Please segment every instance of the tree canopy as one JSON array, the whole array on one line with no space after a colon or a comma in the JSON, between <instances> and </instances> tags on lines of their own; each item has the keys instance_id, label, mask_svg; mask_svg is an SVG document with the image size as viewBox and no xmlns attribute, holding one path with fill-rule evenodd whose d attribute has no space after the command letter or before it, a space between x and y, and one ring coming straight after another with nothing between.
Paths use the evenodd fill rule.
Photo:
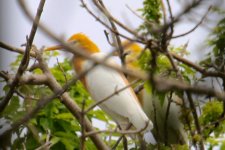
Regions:
<instances>
[{"instance_id":1,"label":"tree canopy","mask_svg":"<svg viewBox=\"0 0 225 150\"><path fill-rule=\"evenodd\" d=\"M10 72L0 69L0 81L4 86L4 94L0 98L0 145L4 150L8 147L15 149L88 149L155 149L212 149L216 147L221 149L225 148L224 136L225 128L225 44L225 20L224 15L225 9L219 5L222 1L217 0L209 6L202 0L194 0L186 3L179 14L175 16L172 10L174 9L169 0L143 0L143 7L133 12L135 17L140 17L144 22L136 29L130 29L129 24L123 24L110 13L102 0L93 0L91 4L81 0L81 7L106 28L105 33L107 39L117 52L122 64L118 71L123 72L128 78L133 76L138 82L130 85L141 100L140 92L146 90L150 97L157 100L162 107L166 104L161 122L165 123L162 131L159 124L154 125L153 132L156 142L146 143L139 138L129 138L129 130L123 131L118 129L116 123L105 113L101 110L79 80L86 74L78 74L73 71L73 67L69 58L63 58L63 62L57 60L53 66L49 66L51 59L61 56L60 52L43 52L43 48L38 49L33 41L38 28L46 33L49 37L62 45L66 48L71 49L67 43L50 31L48 26L44 26L41 22L41 14L45 4L45 0L41 0L34 19L30 13L24 1L19 0L21 8L33 24L24 48L20 49L1 41L0 47L19 54L11 66ZM205 37L206 46L200 48L208 54L202 55L201 60L194 62L188 56L190 52L187 45L173 46L170 41L177 38L181 38L193 32L198 28L206 26L204 22L212 19L209 14L216 14L218 23L210 30L210 35ZM169 143L170 129L166 128L171 118L170 111L172 104L180 107L178 120L182 125L182 129L187 137L187 142L173 144ZM177 24L183 21L182 18L189 15L193 17L194 10L202 8L206 14L194 14L196 20L199 20L194 27L179 35L173 35ZM133 72L126 66L126 48L135 43L142 48L136 59L134 59L136 67L143 71L139 73ZM93 126L93 122L103 123L104 129L99 129ZM164 132L165 140L160 140L158 132ZM76 53L88 59L88 56L74 49ZM157 114L158 109L153 107L152 114ZM98 16L99 12L107 21L102 20ZM122 29L128 32L130 36L123 34ZM99 11L97 12L89 8L93 6ZM126 135L127 141L120 141ZM97 65L106 63L102 61L96 63ZM125 41L129 41L125 45L121 44ZM119 93L116 89L114 95ZM180 99L179 103L174 99ZM153 116L153 120L159 119ZM151 109L146 106L146 110Z\"/></svg>"}]
</instances>

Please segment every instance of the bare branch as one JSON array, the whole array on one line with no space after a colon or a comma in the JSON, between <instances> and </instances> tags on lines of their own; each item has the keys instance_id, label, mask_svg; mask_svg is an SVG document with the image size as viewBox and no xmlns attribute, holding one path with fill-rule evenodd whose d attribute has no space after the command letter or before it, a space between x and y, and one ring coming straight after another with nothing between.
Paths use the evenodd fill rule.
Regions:
<instances>
[{"instance_id":1,"label":"bare branch","mask_svg":"<svg viewBox=\"0 0 225 150\"><path fill-rule=\"evenodd\" d=\"M85 98L82 102L81 115L81 123L80 121L81 125L81 135L80 140L81 138L80 142L81 140L80 144L80 148L81 150L85 150L85 138L86 140L85 132L86 128L85 130L85 124L84 120L85 114L84 110L85 106Z\"/></svg>"},{"instance_id":2,"label":"bare branch","mask_svg":"<svg viewBox=\"0 0 225 150\"><path fill-rule=\"evenodd\" d=\"M137 130L128 130L131 126L131 124L128 125L126 129L127 130L121 130L117 128L116 128L113 130L102 130L91 132L86 133L85 136L87 137L94 134L103 133L118 133L123 135L134 134L140 133L144 131L145 131L145 130L148 126L148 122L146 122L146 126L145 124L144 128Z\"/></svg>"},{"instance_id":3,"label":"bare branch","mask_svg":"<svg viewBox=\"0 0 225 150\"><path fill-rule=\"evenodd\" d=\"M83 6L91 16L92 16L99 22L112 32L116 34L121 36L122 37L131 41L135 41L141 43L143 43L143 41L138 39L133 39L123 34L122 34L119 32L114 31L110 26L103 21L89 9L87 5L84 1L85 0L80 0L82 4L82 8Z\"/></svg>"},{"instance_id":4,"label":"bare branch","mask_svg":"<svg viewBox=\"0 0 225 150\"><path fill-rule=\"evenodd\" d=\"M225 93L223 92L219 92L216 90L210 88L199 86L194 85L192 86L184 82L183 81L163 78L160 78L154 77L154 82L156 86L156 88L160 91L169 91L174 89L178 90L187 91L200 95L205 94L205 95L217 97L219 99L225 101Z\"/></svg>"},{"instance_id":5,"label":"bare branch","mask_svg":"<svg viewBox=\"0 0 225 150\"><path fill-rule=\"evenodd\" d=\"M5 71L0 71L0 77L4 78L5 81L8 81L9 79L8 73L4 72Z\"/></svg>"},{"instance_id":6,"label":"bare branch","mask_svg":"<svg viewBox=\"0 0 225 150\"><path fill-rule=\"evenodd\" d=\"M185 36L191 33L199 27L203 22L207 16L211 9L211 6L210 6L205 14L197 24L190 30L182 34L176 35L171 38L173 39L178 38L184 36Z\"/></svg>"},{"instance_id":7,"label":"bare branch","mask_svg":"<svg viewBox=\"0 0 225 150\"><path fill-rule=\"evenodd\" d=\"M169 0L166 0L169 11L170 17L171 22L174 22L174 19L172 11L171 5ZM174 24L171 24L170 28L171 30L169 36L169 40L170 40L173 34L174 30Z\"/></svg>"},{"instance_id":8,"label":"bare branch","mask_svg":"<svg viewBox=\"0 0 225 150\"><path fill-rule=\"evenodd\" d=\"M59 67L59 68L63 74L66 84L68 82L66 74L64 70L61 66L58 60L58 57L57 59L57 63Z\"/></svg>"},{"instance_id":9,"label":"bare branch","mask_svg":"<svg viewBox=\"0 0 225 150\"><path fill-rule=\"evenodd\" d=\"M178 22L183 15L188 13L193 9L200 5L203 1L204 0L196 0L194 1L189 5L184 8L182 12L181 12L175 17L174 17L173 21L168 22L158 29L151 31L154 33L161 33L165 31L167 31L167 29L173 25Z\"/></svg>"},{"instance_id":10,"label":"bare branch","mask_svg":"<svg viewBox=\"0 0 225 150\"><path fill-rule=\"evenodd\" d=\"M21 119L17 121L11 125L11 128L7 129L5 132L0 135L0 137L2 137L11 131L17 128L22 124L26 123L27 122L32 118L45 106L54 99L56 98L60 98L62 103L66 106L69 110L77 119L81 124L81 110L78 105L74 103L74 102L65 91L81 77L87 73L89 71L82 73L63 86L63 88L59 85L51 73L47 66L47 65L42 58L40 52L36 51L37 53L37 60L39 61L40 67L44 73L48 78L48 86L55 92L51 96L40 99L37 103L35 108L34 108ZM108 148L101 139L98 135L92 135L94 136L89 136L98 148L103 150ZM87 132L94 131L94 129L91 124L89 120L85 117L84 120L86 126L85 127L85 128Z\"/></svg>"},{"instance_id":11,"label":"bare branch","mask_svg":"<svg viewBox=\"0 0 225 150\"><path fill-rule=\"evenodd\" d=\"M116 40L117 44L116 45L119 52L119 55L123 66L125 66L125 56L123 55L124 51L121 40L118 34L115 33L119 33L116 26L111 18L107 15L106 16L108 19L111 25L113 30L117 32L114 33ZM102 0L98 0L102 7L108 12L109 12L106 8Z\"/></svg>"},{"instance_id":12,"label":"bare branch","mask_svg":"<svg viewBox=\"0 0 225 150\"><path fill-rule=\"evenodd\" d=\"M23 54L26 52L24 50L19 48L13 47L12 46L1 41L0 42L0 47L1 47L7 50L18 53ZM32 52L30 52L30 56L35 57L35 54Z\"/></svg>"},{"instance_id":13,"label":"bare branch","mask_svg":"<svg viewBox=\"0 0 225 150\"><path fill-rule=\"evenodd\" d=\"M125 73L131 76L135 77L139 79L144 79L142 80L148 79L147 74L146 74L139 72L134 72L130 70L123 67L122 68L118 66L113 65L106 62L104 61L111 55L106 56L106 58L101 60L94 58L88 54L84 51L83 51L76 47L73 47L69 44L63 41L52 32L48 29L41 23L39 23L39 28L44 31L45 34L55 41L60 43L65 49L74 54L77 55L81 56L94 62L105 66L113 69L117 71ZM33 19L28 10L26 6L27 5L21 5L21 6L26 13L27 16L30 20L34 20Z\"/></svg>"},{"instance_id":14,"label":"bare branch","mask_svg":"<svg viewBox=\"0 0 225 150\"><path fill-rule=\"evenodd\" d=\"M118 94L126 89L131 87L133 85L137 83L138 81L137 80L133 82L134 83L129 84L126 86L117 90L118 89L114 90L116 91L114 92L105 98L95 103L88 108L87 109L85 112L86 113L90 111L95 107L108 100L112 97Z\"/></svg>"},{"instance_id":15,"label":"bare branch","mask_svg":"<svg viewBox=\"0 0 225 150\"><path fill-rule=\"evenodd\" d=\"M223 72L215 71L207 71L203 68L202 67L197 65L197 64L190 61L186 59L181 57L178 55L174 53L171 53L172 56L177 60L189 66L190 67L191 67L204 75L204 76L208 76L217 77L225 78L225 74Z\"/></svg>"},{"instance_id":16,"label":"bare branch","mask_svg":"<svg viewBox=\"0 0 225 150\"><path fill-rule=\"evenodd\" d=\"M203 140L202 131L198 118L197 111L196 111L194 102L190 93L191 92L186 92L190 105L194 120L197 131L199 136L200 136L200 141L199 139L200 145L200 149L203 150L204 150L204 145Z\"/></svg>"},{"instance_id":17,"label":"bare branch","mask_svg":"<svg viewBox=\"0 0 225 150\"><path fill-rule=\"evenodd\" d=\"M17 71L16 76L10 87L9 91L3 99L0 104L0 112L2 112L7 105L13 95L14 91L16 88L19 82L19 79L23 73L26 69L29 63L29 60L30 52L34 37L36 33L38 25L42 12L45 2L45 0L41 0L39 4L35 18L33 22L32 28L28 40L27 38L27 42L25 52L21 62Z\"/></svg>"},{"instance_id":18,"label":"bare branch","mask_svg":"<svg viewBox=\"0 0 225 150\"><path fill-rule=\"evenodd\" d=\"M109 18L109 20L113 21L114 22L128 32L133 35L138 39L143 40L141 41L145 41L145 38L144 38L137 33L133 30L126 26L110 14L110 13L107 9L106 10L104 6L103 8L100 4L102 4L101 1L97 0L92 0L99 10L101 10L102 13Z\"/></svg>"},{"instance_id":19,"label":"bare branch","mask_svg":"<svg viewBox=\"0 0 225 150\"><path fill-rule=\"evenodd\" d=\"M167 21L166 19L167 17L164 1L163 3L163 0L161 0L161 6L163 14L163 21L165 25Z\"/></svg>"},{"instance_id":20,"label":"bare branch","mask_svg":"<svg viewBox=\"0 0 225 150\"><path fill-rule=\"evenodd\" d=\"M20 77L18 84L22 85L23 84L38 85L48 84L47 83L47 79L46 75L32 74L28 74L30 75L24 75ZM15 80L16 77L12 75L10 75L2 71L0 71L0 77L2 77L6 80L4 81L7 81L9 85L11 85L13 80Z\"/></svg>"},{"instance_id":21,"label":"bare branch","mask_svg":"<svg viewBox=\"0 0 225 150\"><path fill-rule=\"evenodd\" d=\"M168 104L166 110L165 122L164 126L165 138L164 136L165 140L165 144L168 145L168 120L171 107L170 109L170 107L172 102L172 98L173 92L170 92L170 95L168 97Z\"/></svg>"}]
</instances>

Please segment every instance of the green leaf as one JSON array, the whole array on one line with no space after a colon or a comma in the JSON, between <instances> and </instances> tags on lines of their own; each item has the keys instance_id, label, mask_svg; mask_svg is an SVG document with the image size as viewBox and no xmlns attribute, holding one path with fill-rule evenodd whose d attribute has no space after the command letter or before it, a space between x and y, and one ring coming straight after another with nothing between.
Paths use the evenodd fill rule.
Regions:
<instances>
[{"instance_id":1,"label":"green leaf","mask_svg":"<svg viewBox=\"0 0 225 150\"><path fill-rule=\"evenodd\" d=\"M78 147L78 143L70 139L66 139L64 138L60 140L64 145L66 149L67 150L74 150L75 147Z\"/></svg>"},{"instance_id":2,"label":"green leaf","mask_svg":"<svg viewBox=\"0 0 225 150\"><path fill-rule=\"evenodd\" d=\"M40 118L40 122L39 120L40 125L44 128L42 129L46 129L47 131L48 128L52 128L52 121L47 118Z\"/></svg>"},{"instance_id":3,"label":"green leaf","mask_svg":"<svg viewBox=\"0 0 225 150\"><path fill-rule=\"evenodd\" d=\"M60 138L55 136L53 138L52 137L50 141L52 145L54 145L60 141Z\"/></svg>"},{"instance_id":4,"label":"green leaf","mask_svg":"<svg viewBox=\"0 0 225 150\"><path fill-rule=\"evenodd\" d=\"M53 117L53 118L65 120L72 119L74 119L74 116L70 113L61 113L57 115Z\"/></svg>"},{"instance_id":5,"label":"green leaf","mask_svg":"<svg viewBox=\"0 0 225 150\"><path fill-rule=\"evenodd\" d=\"M99 109L91 111L92 116L95 118L103 121L108 122L109 120L105 115L105 114L102 110Z\"/></svg>"},{"instance_id":6,"label":"green leaf","mask_svg":"<svg viewBox=\"0 0 225 150\"><path fill-rule=\"evenodd\" d=\"M225 142L223 140L221 147L220 148L221 150L225 150Z\"/></svg>"},{"instance_id":7,"label":"green leaf","mask_svg":"<svg viewBox=\"0 0 225 150\"><path fill-rule=\"evenodd\" d=\"M160 19L162 15L160 11L161 3L161 1L159 0L144 0L143 3L144 6L143 9L139 9L144 13L142 15L144 16L146 20L151 21L153 21L159 23L160 21Z\"/></svg>"},{"instance_id":8,"label":"green leaf","mask_svg":"<svg viewBox=\"0 0 225 150\"><path fill-rule=\"evenodd\" d=\"M17 59L16 57L16 61L12 62L10 65L12 69L12 70L16 70L18 67L23 57L23 55L22 54L18 54Z\"/></svg>"},{"instance_id":9,"label":"green leaf","mask_svg":"<svg viewBox=\"0 0 225 150\"><path fill-rule=\"evenodd\" d=\"M20 105L20 101L18 97L19 96L13 96L10 100L10 101L8 105L5 109L3 113L1 114L6 117L7 117L7 118L12 120L16 120L22 117L25 113L25 109L23 107L22 109Z\"/></svg>"}]
</instances>

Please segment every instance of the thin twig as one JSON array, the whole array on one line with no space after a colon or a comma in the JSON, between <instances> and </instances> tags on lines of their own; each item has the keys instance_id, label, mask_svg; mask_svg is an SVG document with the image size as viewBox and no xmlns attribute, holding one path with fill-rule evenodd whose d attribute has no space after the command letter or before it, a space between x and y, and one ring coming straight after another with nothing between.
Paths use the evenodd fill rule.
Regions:
<instances>
[{"instance_id":1,"label":"thin twig","mask_svg":"<svg viewBox=\"0 0 225 150\"><path fill-rule=\"evenodd\" d=\"M102 3L99 3L99 0L92 0L95 5L95 7L96 5L98 9L99 8L104 15L108 17L106 18L108 18L114 22L122 28L128 32L136 37L136 38L142 40L140 41L145 41L145 38L139 35L138 34L138 33L131 29L127 26L122 23L110 14L110 12L100 5Z\"/></svg>"},{"instance_id":2,"label":"thin twig","mask_svg":"<svg viewBox=\"0 0 225 150\"><path fill-rule=\"evenodd\" d=\"M5 81L7 81L11 78L8 76L8 73L3 71L0 71L0 77L4 78Z\"/></svg>"},{"instance_id":3,"label":"thin twig","mask_svg":"<svg viewBox=\"0 0 225 150\"><path fill-rule=\"evenodd\" d=\"M163 21L165 25L167 21L166 19L167 17L164 1L163 3L163 0L161 0L161 6L163 14Z\"/></svg>"},{"instance_id":4,"label":"thin twig","mask_svg":"<svg viewBox=\"0 0 225 150\"><path fill-rule=\"evenodd\" d=\"M125 135L123 135L118 138L120 139L117 139L117 141L112 148L112 150L115 150L119 144L122 139L125 138ZM129 123L126 128L125 130L129 130L132 126L132 125L133 124ZM118 124L119 129L121 129L121 128Z\"/></svg>"},{"instance_id":5,"label":"thin twig","mask_svg":"<svg viewBox=\"0 0 225 150\"><path fill-rule=\"evenodd\" d=\"M225 74L223 72L215 71L208 71L195 63L192 62L182 57L181 57L178 55L174 53L170 53L173 58L189 66L199 72L205 76L219 77L223 77L221 78L225 77Z\"/></svg>"},{"instance_id":6,"label":"thin twig","mask_svg":"<svg viewBox=\"0 0 225 150\"><path fill-rule=\"evenodd\" d=\"M112 28L115 32L114 34L116 39L117 44L116 45L119 52L119 55L123 66L125 67L126 63L125 65L125 60L124 51L121 40L118 34L115 33L119 33L117 28L113 21L109 16L105 14L105 15L108 19L110 23ZM102 0L98 0L102 7L108 12L109 12L106 8Z\"/></svg>"},{"instance_id":7,"label":"thin twig","mask_svg":"<svg viewBox=\"0 0 225 150\"><path fill-rule=\"evenodd\" d=\"M23 85L23 84L38 85L46 84L47 83L47 79L46 75L40 74L42 75L36 74L30 74L28 75L24 75L20 77L19 82L18 84ZM14 77L16 76L10 75L2 71L0 71L0 77L4 78L5 80L6 81L7 81L10 86L12 82L10 81L12 81L16 78Z\"/></svg>"},{"instance_id":8,"label":"thin twig","mask_svg":"<svg viewBox=\"0 0 225 150\"><path fill-rule=\"evenodd\" d=\"M84 109L85 111L84 107L85 109L85 98L82 102L81 115L81 139L80 146L80 150L85 150L85 138L86 140L85 132L86 128L85 130L85 124L84 120L85 114Z\"/></svg>"},{"instance_id":9,"label":"thin twig","mask_svg":"<svg viewBox=\"0 0 225 150\"><path fill-rule=\"evenodd\" d=\"M166 111L165 122L164 126L165 138L164 136L165 140L165 145L169 144L168 143L168 120L171 107L170 109L170 107L172 102L172 98L173 92L170 92L170 95L168 97L168 103Z\"/></svg>"},{"instance_id":10,"label":"thin twig","mask_svg":"<svg viewBox=\"0 0 225 150\"><path fill-rule=\"evenodd\" d=\"M119 32L114 31L110 26L103 21L96 15L92 12L84 1L85 0L80 0L82 4L82 8L83 6L91 16L92 16L99 22L112 32L119 35L124 38L128 40L137 42L145 44L143 43L144 41L137 39L133 39Z\"/></svg>"},{"instance_id":11,"label":"thin twig","mask_svg":"<svg viewBox=\"0 0 225 150\"><path fill-rule=\"evenodd\" d=\"M135 81L129 84L122 88L118 89L117 89L111 94L99 101L93 104L86 109L85 113L87 113L93 109L95 107L108 100L112 97L127 89L127 88L131 88L130 87L138 82L138 80Z\"/></svg>"},{"instance_id":12,"label":"thin twig","mask_svg":"<svg viewBox=\"0 0 225 150\"><path fill-rule=\"evenodd\" d=\"M183 9L183 11L179 13L176 17L174 17L173 21L170 21L165 24L161 27L155 30L152 30L153 33L162 33L162 32L167 30L171 25L173 25L179 21L182 16L188 13L193 9L200 5L203 1L204 0L196 0L194 1Z\"/></svg>"},{"instance_id":13,"label":"thin twig","mask_svg":"<svg viewBox=\"0 0 225 150\"><path fill-rule=\"evenodd\" d=\"M171 22L174 22L174 19L172 11L171 5L169 0L166 0L169 11L170 17ZM171 24L170 28L171 30L169 35L169 39L171 39L172 36L174 31L174 24Z\"/></svg>"},{"instance_id":14,"label":"thin twig","mask_svg":"<svg viewBox=\"0 0 225 150\"><path fill-rule=\"evenodd\" d=\"M80 109L69 96L65 91L81 77L83 76L91 70L88 70L84 72L83 72L75 77L69 82L63 86L63 88L59 85L51 73L43 59L40 55L41 55L40 52L36 51L37 53L37 60L39 61L40 67L44 73L48 78L48 82L47 85L55 92L51 96L40 99L37 103L35 108L34 108L21 119L12 124L11 127L1 134L0 137L2 137L11 131L17 128L22 124L26 123L27 122L32 118L45 106L54 99L56 98L60 98L65 105L70 111L78 120L80 123L81 119L81 114L80 116L81 111ZM108 148L101 139L98 135L92 135L94 136L89 136L98 148L103 150ZM84 119L86 127L87 132L94 131L94 129L88 119L85 117Z\"/></svg>"},{"instance_id":15,"label":"thin twig","mask_svg":"<svg viewBox=\"0 0 225 150\"><path fill-rule=\"evenodd\" d=\"M87 137L94 134L105 133L118 133L124 135L135 134L140 133L146 129L148 125L147 121L146 124L144 128L137 130L129 130L132 125L130 123L128 126L125 130L121 130L117 128L116 128L113 130L103 130L88 132L85 134L85 137Z\"/></svg>"},{"instance_id":16,"label":"thin twig","mask_svg":"<svg viewBox=\"0 0 225 150\"><path fill-rule=\"evenodd\" d=\"M128 145L127 140L126 136L123 136L123 146L124 150L128 150L128 146L127 143Z\"/></svg>"},{"instance_id":17,"label":"thin twig","mask_svg":"<svg viewBox=\"0 0 225 150\"><path fill-rule=\"evenodd\" d=\"M190 30L184 33L177 35L173 36L172 39L178 38L184 36L185 36L191 33L197 29L203 22L207 16L211 9L211 6L210 6L205 14L197 24Z\"/></svg>"},{"instance_id":18,"label":"thin twig","mask_svg":"<svg viewBox=\"0 0 225 150\"><path fill-rule=\"evenodd\" d=\"M2 112L7 105L13 95L14 91L16 88L19 82L19 80L22 75L26 69L29 63L30 56L30 52L34 38L35 35L37 30L39 21L42 13L45 2L45 0L41 0L39 4L35 18L33 22L32 28L28 40L27 38L27 42L25 52L18 69L16 75L15 79L14 80L12 83L8 92L1 102L0 105L0 112Z\"/></svg>"},{"instance_id":19,"label":"thin twig","mask_svg":"<svg viewBox=\"0 0 225 150\"><path fill-rule=\"evenodd\" d=\"M204 147L203 138L201 126L199 122L197 113L196 111L194 102L190 93L191 92L186 92L190 105L192 112L192 113L194 120L195 124L198 134L200 137L199 144L200 142L199 146L200 144L200 149L203 150L204 150Z\"/></svg>"},{"instance_id":20,"label":"thin twig","mask_svg":"<svg viewBox=\"0 0 225 150\"><path fill-rule=\"evenodd\" d=\"M104 33L106 37L107 41L110 46L115 47L115 45L113 44L114 43L110 41L109 34L105 29L104 32Z\"/></svg>"},{"instance_id":21,"label":"thin twig","mask_svg":"<svg viewBox=\"0 0 225 150\"><path fill-rule=\"evenodd\" d=\"M65 81L66 84L68 82L66 74L64 70L60 64L58 58L56 59L57 61L57 65L58 63L59 68L63 74Z\"/></svg>"},{"instance_id":22,"label":"thin twig","mask_svg":"<svg viewBox=\"0 0 225 150\"><path fill-rule=\"evenodd\" d=\"M201 86L195 86L197 85L190 86L190 85L185 83L185 82L179 80L167 79L154 77L154 82L156 86L156 87L159 91L163 91L178 90L187 91L200 95L205 94L205 95L217 97L217 98L222 100L225 101L225 93L223 92L219 92L216 90L209 88Z\"/></svg>"},{"instance_id":23,"label":"thin twig","mask_svg":"<svg viewBox=\"0 0 225 150\"><path fill-rule=\"evenodd\" d=\"M33 100L38 101L39 99L33 97L29 97L25 96L21 93L19 91L15 90L15 93L20 97L24 99L29 98L31 100Z\"/></svg>"},{"instance_id":24,"label":"thin twig","mask_svg":"<svg viewBox=\"0 0 225 150\"><path fill-rule=\"evenodd\" d=\"M23 49L17 48L5 43L5 42L0 41L0 47L1 47L12 52L16 52L20 54L24 54L25 52ZM31 50L30 55L30 56L35 57L35 55Z\"/></svg>"},{"instance_id":25,"label":"thin twig","mask_svg":"<svg viewBox=\"0 0 225 150\"><path fill-rule=\"evenodd\" d=\"M104 59L100 60L91 56L86 52L80 49L81 48L74 47L67 43L63 41L52 32L43 25L44 24L39 23L39 28L44 31L45 34L55 41L60 43L63 47L64 48L68 51L76 55L81 56L87 59L97 63L113 69L117 71L125 73L131 76L133 76L139 79L143 79L143 80L147 79L147 75L143 73L138 72L134 72L128 69L121 67L110 64L106 62L105 61ZM29 19L33 20L32 16L30 14L25 5L22 5L23 9L25 10L26 14ZM105 57L109 57L109 54L108 56Z\"/></svg>"}]
</instances>

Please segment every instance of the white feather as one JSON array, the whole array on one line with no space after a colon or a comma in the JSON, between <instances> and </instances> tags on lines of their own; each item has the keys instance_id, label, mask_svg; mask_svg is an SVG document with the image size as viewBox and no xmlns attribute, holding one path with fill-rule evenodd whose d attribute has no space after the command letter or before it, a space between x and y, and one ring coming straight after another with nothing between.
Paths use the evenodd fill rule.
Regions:
<instances>
[{"instance_id":1,"label":"white feather","mask_svg":"<svg viewBox=\"0 0 225 150\"><path fill-rule=\"evenodd\" d=\"M144 93L143 97L144 103L144 110L150 119L154 119L153 122L157 126L158 132L154 127L153 133L158 142L163 142L164 144L166 140L169 144L183 144L187 143L187 135L184 129L184 126L180 119L182 112L181 106L180 106L173 102L170 105L169 113L168 119L166 124L166 118L168 103L169 105L168 99L165 99L163 106L161 103L159 99L151 94L145 90L142 92ZM181 99L174 94L173 93L172 98L176 102L180 103ZM166 125L167 131L167 139L165 139L166 135L165 126Z\"/></svg>"},{"instance_id":2,"label":"white feather","mask_svg":"<svg viewBox=\"0 0 225 150\"><path fill-rule=\"evenodd\" d=\"M153 127L153 126L152 122L151 122L143 111L137 100L137 98L130 87L127 89L114 96L110 98L106 101L101 104L100 107L107 113L124 129L129 123L130 122L136 129L140 130L144 128L145 128L148 123L148 125L146 129L150 131ZM127 86L127 83L125 77L120 73L114 70L109 68L102 65L99 65L90 71L85 77L86 84L89 92L94 100L99 101L105 98L116 91ZM93 64L92 62L88 61L87 61L83 64L82 68L85 70L90 68ZM99 59L103 59L106 55L103 53L96 53L92 55L92 56ZM107 62L112 64L116 64L114 60L109 58Z\"/></svg>"}]
</instances>

